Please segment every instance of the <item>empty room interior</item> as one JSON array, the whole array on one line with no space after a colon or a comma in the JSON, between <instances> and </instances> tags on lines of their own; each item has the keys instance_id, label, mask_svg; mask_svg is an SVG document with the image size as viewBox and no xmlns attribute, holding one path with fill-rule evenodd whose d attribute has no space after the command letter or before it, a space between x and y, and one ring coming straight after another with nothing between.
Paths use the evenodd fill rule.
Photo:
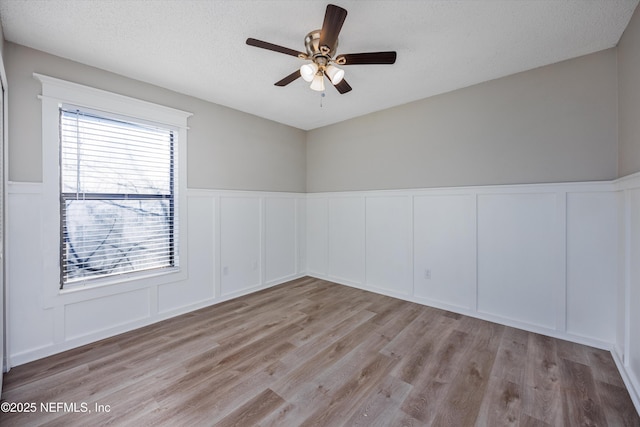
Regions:
<instances>
[{"instance_id":1,"label":"empty room interior","mask_svg":"<svg viewBox=\"0 0 640 427\"><path fill-rule=\"evenodd\" d=\"M1 425L476 426L640 426L640 8L637 0L496 1L247 1L0 0L0 63L2 144L0 342L2 361L0 420Z\"/></svg>"}]
</instances>

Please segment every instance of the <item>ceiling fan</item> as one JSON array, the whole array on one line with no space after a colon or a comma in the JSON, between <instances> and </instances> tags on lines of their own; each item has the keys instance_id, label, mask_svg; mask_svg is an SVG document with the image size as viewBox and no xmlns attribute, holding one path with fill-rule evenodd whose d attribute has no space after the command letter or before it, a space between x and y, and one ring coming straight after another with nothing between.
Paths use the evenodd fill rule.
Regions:
<instances>
[{"instance_id":1,"label":"ceiling fan","mask_svg":"<svg viewBox=\"0 0 640 427\"><path fill-rule=\"evenodd\" d=\"M338 45L338 36L346 17L347 13L345 9L329 3L326 10L322 29L312 31L306 35L304 42L306 49L306 53L252 38L246 39L246 44L312 61L303 65L297 70L274 84L278 86L285 86L301 77L306 81L311 83L310 88L317 91L324 91L324 76L326 76L341 95L352 90L351 86L344 79L344 71L335 65L394 64L396 59L396 51L371 52L335 55Z\"/></svg>"}]
</instances>

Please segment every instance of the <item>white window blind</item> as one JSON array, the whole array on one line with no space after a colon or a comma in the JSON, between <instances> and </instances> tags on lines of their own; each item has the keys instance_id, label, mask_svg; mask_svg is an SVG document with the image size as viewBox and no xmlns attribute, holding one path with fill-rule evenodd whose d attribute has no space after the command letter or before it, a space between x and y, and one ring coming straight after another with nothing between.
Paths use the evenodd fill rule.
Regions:
<instances>
[{"instance_id":1,"label":"white window blind","mask_svg":"<svg viewBox=\"0 0 640 427\"><path fill-rule=\"evenodd\" d=\"M61 216L61 287L70 286L94 278L173 267L177 265L176 248L176 226L174 149L176 141L174 131L74 108L60 108Z\"/></svg>"}]
</instances>

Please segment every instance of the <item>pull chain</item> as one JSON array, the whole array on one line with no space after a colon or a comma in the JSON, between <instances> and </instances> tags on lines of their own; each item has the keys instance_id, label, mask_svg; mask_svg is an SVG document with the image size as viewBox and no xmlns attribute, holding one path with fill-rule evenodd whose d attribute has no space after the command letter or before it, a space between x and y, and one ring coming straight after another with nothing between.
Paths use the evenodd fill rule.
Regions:
<instances>
[{"instance_id":1,"label":"pull chain","mask_svg":"<svg viewBox=\"0 0 640 427\"><path fill-rule=\"evenodd\" d=\"M320 101L320 107L323 108L323 98L325 97L325 93L323 91L320 96L321 96Z\"/></svg>"}]
</instances>

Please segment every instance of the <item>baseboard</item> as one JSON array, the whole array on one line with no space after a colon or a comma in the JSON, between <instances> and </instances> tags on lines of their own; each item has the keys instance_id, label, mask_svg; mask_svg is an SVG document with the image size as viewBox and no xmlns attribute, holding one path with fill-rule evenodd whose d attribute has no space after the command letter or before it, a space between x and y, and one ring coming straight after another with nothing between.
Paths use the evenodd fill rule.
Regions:
<instances>
[{"instance_id":1,"label":"baseboard","mask_svg":"<svg viewBox=\"0 0 640 427\"><path fill-rule=\"evenodd\" d=\"M379 289L368 287L364 285L339 280L334 277L328 277L315 273L308 273L307 276L322 280L328 281L342 285L407 301L472 317L531 332L601 349L606 350L610 352L631 398L635 408L640 414L640 385L635 380L634 376L627 372L626 368L614 346L608 343L586 337L577 336L558 331L547 329L533 325L476 312L445 304L439 304L435 302L393 293L384 292Z\"/></svg>"},{"instance_id":2,"label":"baseboard","mask_svg":"<svg viewBox=\"0 0 640 427\"><path fill-rule=\"evenodd\" d=\"M391 292L378 288L361 284L331 276L326 276L315 273L307 273L308 276L338 284L411 302L426 306L448 311L467 316L519 329L538 334L600 349L609 351L613 344L608 342L589 337L571 334L563 331L547 328L543 326L528 323L513 319L487 313L466 309L459 306L452 305L409 295Z\"/></svg>"},{"instance_id":3,"label":"baseboard","mask_svg":"<svg viewBox=\"0 0 640 427\"><path fill-rule=\"evenodd\" d=\"M10 362L6 359L8 364L6 372L15 367L43 358L109 338L185 314L204 308L215 305L249 294L273 287L306 276L303 274L296 274L283 281L276 280L253 287L231 295L227 295L195 302L187 305L170 309L166 311L158 312L155 316L149 317L115 327L92 334L68 340L62 342L31 349L24 352L11 355Z\"/></svg>"},{"instance_id":4,"label":"baseboard","mask_svg":"<svg viewBox=\"0 0 640 427\"><path fill-rule=\"evenodd\" d=\"M627 370L625 365L622 359L615 348L611 348L611 354L625 385L628 392L635 407L637 412L640 414L640 385L634 380L634 376L630 374Z\"/></svg>"}]
</instances>

